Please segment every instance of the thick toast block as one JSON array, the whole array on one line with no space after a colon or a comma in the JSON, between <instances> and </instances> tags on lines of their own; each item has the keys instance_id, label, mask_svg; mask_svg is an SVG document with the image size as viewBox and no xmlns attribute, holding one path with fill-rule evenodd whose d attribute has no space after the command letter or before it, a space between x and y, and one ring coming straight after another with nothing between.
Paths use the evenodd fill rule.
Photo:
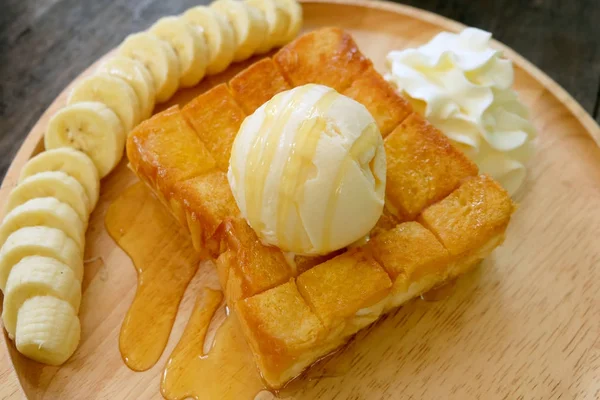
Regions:
<instances>
[{"instance_id":1,"label":"thick toast block","mask_svg":"<svg viewBox=\"0 0 600 400\"><path fill-rule=\"evenodd\" d=\"M463 178L476 175L478 171L476 165L450 143L448 139L439 131L418 114L413 113L404 120L384 141L387 160L387 181L386 188L387 206L399 217L404 220L413 220L426 207L442 199L458 187Z\"/></svg>"},{"instance_id":2,"label":"thick toast block","mask_svg":"<svg viewBox=\"0 0 600 400\"><path fill-rule=\"evenodd\" d=\"M293 279L288 282L261 294L241 301L237 303L235 309L245 335L254 352L257 363L264 379L268 382L275 382L288 381L300 373L307 363L310 364L313 360L315 348L320 348L325 335L325 330L320 320L312 311L300 294Z\"/></svg>"},{"instance_id":3,"label":"thick toast block","mask_svg":"<svg viewBox=\"0 0 600 400\"><path fill-rule=\"evenodd\" d=\"M514 206L507 193L490 178L477 176L477 168L438 130L411 110L410 106L384 82L347 33L335 28L325 28L302 36L275 55L273 60L265 59L239 74L226 86L222 85L200 96L184 109L185 116L212 157L197 157L177 164L185 152L183 137L191 136L190 129L176 136L176 148L154 157L142 157L170 144L169 132L174 131L176 117L162 116L171 126L165 130L156 121L137 134L140 138L128 141L135 172L160 194L168 186L168 201L162 200L190 230L196 246L216 259L219 278L229 305L235 311L262 375L269 386L279 388L314 362L349 340L353 334L377 320L381 315L428 290L464 273L501 243ZM285 254L278 248L263 245L251 228L240 217L225 177L231 144L244 117L278 91L308 83L318 83L330 86L362 103L374 116L384 136L388 169L387 176L386 206L382 216L362 245L316 257ZM140 139L152 135L166 135L156 143ZM168 178L164 183L159 173L163 162Z\"/></svg>"},{"instance_id":4,"label":"thick toast block","mask_svg":"<svg viewBox=\"0 0 600 400\"><path fill-rule=\"evenodd\" d=\"M275 247L263 245L252 228L243 219L233 218L227 218L221 225L216 235L219 239L219 255L216 261L222 286L225 290L227 299L233 304L239 299L248 297L279 285L293 277L293 271L284 256L281 250Z\"/></svg>"},{"instance_id":5,"label":"thick toast block","mask_svg":"<svg viewBox=\"0 0 600 400\"><path fill-rule=\"evenodd\" d=\"M213 88L207 92L197 97L186 105L182 111L184 116L189 122L201 140L205 143L217 162L218 167L223 171L227 171L229 165L229 161L232 144L241 124L246 116L243 110L235 101L226 84L222 84Z\"/></svg>"},{"instance_id":6,"label":"thick toast block","mask_svg":"<svg viewBox=\"0 0 600 400\"><path fill-rule=\"evenodd\" d=\"M329 329L335 329L336 326L355 314L358 310L372 306L382 300L388 293L392 283L386 271L375 261L371 255L359 249L355 249L346 252L301 274L297 279L297 283L299 291L323 323Z\"/></svg>"},{"instance_id":7,"label":"thick toast block","mask_svg":"<svg viewBox=\"0 0 600 400\"><path fill-rule=\"evenodd\" d=\"M341 93L364 105L374 118L383 137L387 136L407 117L413 113L412 106L403 98L397 95L393 87L378 73L371 67L359 75L361 76L352 82L351 86Z\"/></svg>"},{"instance_id":8,"label":"thick toast block","mask_svg":"<svg viewBox=\"0 0 600 400\"><path fill-rule=\"evenodd\" d=\"M226 172L215 169L207 173L178 183L174 187L171 202L171 209L176 210L176 215L183 215L183 224L188 226L194 246L199 251L206 249L208 241L214 234L219 226L225 218L239 215L239 210L227 181Z\"/></svg>"},{"instance_id":9,"label":"thick toast block","mask_svg":"<svg viewBox=\"0 0 600 400\"><path fill-rule=\"evenodd\" d=\"M386 232L372 239L367 246L375 258L383 267L394 282L394 291L406 291L410 282L419 279L425 275L438 273L445 268L450 258L448 252L431 231L427 229L417 222L405 222Z\"/></svg>"},{"instance_id":10,"label":"thick toast block","mask_svg":"<svg viewBox=\"0 0 600 400\"><path fill-rule=\"evenodd\" d=\"M293 88L285 79L272 59L266 58L253 64L230 80L229 85L232 95L248 116L263 104L269 100L275 95L283 91Z\"/></svg>"},{"instance_id":11,"label":"thick toast block","mask_svg":"<svg viewBox=\"0 0 600 400\"><path fill-rule=\"evenodd\" d=\"M185 120L178 106L174 106L141 123L129 134L127 142L127 154L131 167L138 176L142 176L146 182L157 189L165 200L170 198L174 186L177 182L198 176L215 168L216 164L215 160L205 145L198 137Z\"/></svg>"},{"instance_id":12,"label":"thick toast block","mask_svg":"<svg viewBox=\"0 0 600 400\"><path fill-rule=\"evenodd\" d=\"M369 234L369 238L373 238L381 233L386 232L392 229L396 226L403 221L390 212L388 208L385 206L381 216Z\"/></svg>"},{"instance_id":13,"label":"thick toast block","mask_svg":"<svg viewBox=\"0 0 600 400\"><path fill-rule=\"evenodd\" d=\"M275 62L289 82L294 86L299 86L310 83L320 84L331 87L341 93L350 86L351 82L357 78L372 65L371 61L360 52L351 35L338 28L323 28L303 35L280 50L273 58Z\"/></svg>"},{"instance_id":14,"label":"thick toast block","mask_svg":"<svg viewBox=\"0 0 600 400\"><path fill-rule=\"evenodd\" d=\"M507 222L514 210L514 204L505 190L487 174L466 179L457 190L439 202L427 208L418 219L437 236L452 256L460 257L482 246L505 229Z\"/></svg>"},{"instance_id":15,"label":"thick toast block","mask_svg":"<svg viewBox=\"0 0 600 400\"><path fill-rule=\"evenodd\" d=\"M323 255L311 256L295 255L294 259L292 264L294 268L294 275L298 275L318 265L330 260L335 257L339 255L344 253L347 249L340 249L331 253Z\"/></svg>"}]
</instances>

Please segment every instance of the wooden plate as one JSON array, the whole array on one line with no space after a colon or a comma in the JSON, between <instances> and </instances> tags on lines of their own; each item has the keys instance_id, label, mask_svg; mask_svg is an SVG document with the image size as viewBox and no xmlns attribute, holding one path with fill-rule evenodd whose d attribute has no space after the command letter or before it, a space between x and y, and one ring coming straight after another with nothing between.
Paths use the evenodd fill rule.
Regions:
<instances>
[{"instance_id":1,"label":"wooden plate","mask_svg":"<svg viewBox=\"0 0 600 400\"><path fill-rule=\"evenodd\" d=\"M433 399L570 398L587 399L600 398L600 148L600 128L590 117L558 84L510 49L495 42L515 64L516 78L515 86L524 102L530 107L539 138L536 155L530 164L529 176L504 245L493 253L478 271L460 284L455 294L445 301L433 303L414 301L386 320L400 321L388 348L383 350L380 364L355 361L345 376L317 381L298 394L297 398L406 398ZM14 392L16 376L29 399L49 398L54 399L159 399L159 375L188 318L201 277L196 277L184 298L167 349L154 368L140 374L129 370L121 360L117 343L120 327L136 288L136 274L128 257L116 246L104 229L104 216L110 202L135 179L123 165L102 182L101 200L91 219L87 235L86 259L102 258L86 266L83 303L81 308L82 340L78 350L69 362L60 368L41 366L22 357L7 338L0 352L8 352L16 373L10 371L8 356L0 367L0 378L7 377L0 391L1 398ZM363 52L372 58L379 70L384 72L384 57L389 50L418 46L442 30L459 31L463 26L439 16L405 6L369 1L312 1L304 4L306 30L335 24L352 32ZM65 102L67 88L41 117L18 152L0 190L0 203L14 186L22 165L41 148L41 138L49 117ZM228 70L225 77L212 77L194 90L179 93L173 102L183 102L240 69L241 65ZM368 334L377 335L378 325ZM224 385L232 377L223 377Z\"/></svg>"}]
</instances>

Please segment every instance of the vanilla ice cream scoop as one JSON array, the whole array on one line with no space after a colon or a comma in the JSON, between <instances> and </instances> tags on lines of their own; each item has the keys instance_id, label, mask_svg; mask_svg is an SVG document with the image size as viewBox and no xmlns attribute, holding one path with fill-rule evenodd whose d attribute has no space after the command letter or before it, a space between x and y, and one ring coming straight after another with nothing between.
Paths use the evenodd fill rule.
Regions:
<instances>
[{"instance_id":1,"label":"vanilla ice cream scoop","mask_svg":"<svg viewBox=\"0 0 600 400\"><path fill-rule=\"evenodd\" d=\"M382 137L373 118L364 106L326 86L310 84L278 94L245 119L233 144L228 175L229 184L242 214L264 243L277 246L285 251L303 255L324 254L345 247L366 236L380 217L384 203L386 172L386 163Z\"/></svg>"}]
</instances>

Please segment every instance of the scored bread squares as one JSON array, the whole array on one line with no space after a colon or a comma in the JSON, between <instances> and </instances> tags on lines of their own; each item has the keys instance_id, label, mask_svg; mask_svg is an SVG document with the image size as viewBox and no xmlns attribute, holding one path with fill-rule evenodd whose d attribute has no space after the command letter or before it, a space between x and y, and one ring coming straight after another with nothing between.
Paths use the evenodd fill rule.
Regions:
<instances>
[{"instance_id":1,"label":"scored bread squares","mask_svg":"<svg viewBox=\"0 0 600 400\"><path fill-rule=\"evenodd\" d=\"M292 88L271 58L264 58L248 67L230 80L229 85L234 98L248 115L252 114L255 110L272 98L276 94Z\"/></svg>"},{"instance_id":2,"label":"scored bread squares","mask_svg":"<svg viewBox=\"0 0 600 400\"><path fill-rule=\"evenodd\" d=\"M356 79L372 65L371 61L360 52L351 35L338 28L324 28L303 35L281 49L272 58L289 82L295 87L311 83L328 86L341 93L351 85L352 81Z\"/></svg>"},{"instance_id":3,"label":"scored bread squares","mask_svg":"<svg viewBox=\"0 0 600 400\"><path fill-rule=\"evenodd\" d=\"M476 176L466 180L447 198L426 208L422 214L423 223L412 221L404 222L389 231L380 233L359 249L350 250L306 271L284 285L296 284L299 295L292 304L284 301L276 302L281 285L235 303L235 310L264 379L270 387L279 388L313 363L347 341L353 334L377 320L381 315L413 298L466 272L502 242L514 206L506 191L488 176ZM285 331L269 330L265 327L300 325L299 321L288 321L296 315L300 302L304 302L304 308L316 316L320 323L315 325L314 330L319 332L316 340L309 334L303 341L286 342ZM278 322L272 322L273 312L258 308L258 304L266 304L277 310ZM302 354L297 353L297 342L303 343ZM466 221L460 215L466 215Z\"/></svg>"},{"instance_id":4,"label":"scored bread squares","mask_svg":"<svg viewBox=\"0 0 600 400\"><path fill-rule=\"evenodd\" d=\"M178 183L216 169L216 162L204 144L184 118L178 105L169 108L138 125L128 136L126 150L130 167L143 182L155 193L158 198L175 216L182 225L186 227L186 217L180 203L172 198L175 186Z\"/></svg>"},{"instance_id":5,"label":"scored bread squares","mask_svg":"<svg viewBox=\"0 0 600 400\"><path fill-rule=\"evenodd\" d=\"M220 170L227 171L229 164L229 160L233 141L246 115L236 102L230 92L226 84L221 84L200 95L188 103L182 110L184 116L193 128L200 139L207 147L216 160Z\"/></svg>"},{"instance_id":6,"label":"scored bread squares","mask_svg":"<svg viewBox=\"0 0 600 400\"><path fill-rule=\"evenodd\" d=\"M451 143L442 133L417 113L412 113L385 138L384 143L387 163L386 206L399 218L403 220L414 220L419 213L426 207L443 198L457 188L462 180L478 173L477 166L455 147Z\"/></svg>"},{"instance_id":7,"label":"scored bread squares","mask_svg":"<svg viewBox=\"0 0 600 400\"><path fill-rule=\"evenodd\" d=\"M207 240L212 238L220 224L228 217L239 215L239 210L227 181L226 172L215 169L201 175L178 183L174 187L171 200L172 206L184 216L182 224L189 230L194 248L207 257L219 250L210 248L211 243Z\"/></svg>"},{"instance_id":8,"label":"scored bread squares","mask_svg":"<svg viewBox=\"0 0 600 400\"><path fill-rule=\"evenodd\" d=\"M278 248L263 245L253 229L242 218L227 218L221 225L215 237L219 238L218 254L215 255L217 268L221 285L224 289L228 303L232 306L240 299L247 298L277 286L287 281L294 276L294 271L287 261L283 253Z\"/></svg>"},{"instance_id":9,"label":"scored bread squares","mask_svg":"<svg viewBox=\"0 0 600 400\"><path fill-rule=\"evenodd\" d=\"M482 259L481 251L495 248L502 243L504 230L506 229L507 220L515 210L515 205L500 184L487 175L483 175L465 179L459 188L442 200L424 210L419 217L419 221L430 230L441 241L453 260Z\"/></svg>"},{"instance_id":10,"label":"scored bread squares","mask_svg":"<svg viewBox=\"0 0 600 400\"><path fill-rule=\"evenodd\" d=\"M359 77L352 82L351 86L341 93L364 105L374 118L379 128L381 135L385 138L407 117L414 112L407 100L396 94L394 89L373 67L369 67L366 71L362 72Z\"/></svg>"},{"instance_id":11,"label":"scored bread squares","mask_svg":"<svg viewBox=\"0 0 600 400\"><path fill-rule=\"evenodd\" d=\"M501 243L514 206L507 193L489 177L477 175L477 168L438 131L407 105L372 67L370 61L361 54L350 35L336 28L326 28L302 36L284 48L271 59L262 60L239 74L226 86L217 87L201 96L184 109L185 118L215 159L214 168L180 180L173 185L169 204L176 214L185 213L185 224L197 239L193 242L215 258L227 302L238 318L262 375L269 387L279 388L314 362L347 341L355 333L394 307L466 271ZM238 119L226 114L235 109L238 116L249 113L276 93L306 83L318 83L328 85L362 103L373 115L385 139L388 183L386 206L380 220L371 232L371 241L359 248L318 257L290 256L273 247L263 245L255 233L240 216L227 183L222 155L230 153L225 143L231 143L239 127ZM133 168L144 173L148 168Z\"/></svg>"}]
</instances>

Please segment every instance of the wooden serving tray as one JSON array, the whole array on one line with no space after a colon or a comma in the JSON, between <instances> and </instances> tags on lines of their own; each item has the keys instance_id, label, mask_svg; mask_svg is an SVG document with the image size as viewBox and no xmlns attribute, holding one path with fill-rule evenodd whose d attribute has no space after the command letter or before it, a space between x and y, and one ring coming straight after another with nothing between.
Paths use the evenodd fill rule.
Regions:
<instances>
[{"instance_id":1,"label":"wooden serving tray","mask_svg":"<svg viewBox=\"0 0 600 400\"><path fill-rule=\"evenodd\" d=\"M530 107L534 124L539 132L536 154L530 164L527 181L517 200L520 205L509 228L506 242L471 275L462 279L452 297L440 302L413 301L374 326L363 337L379 355L377 364L357 357L342 376L314 380L293 397L307 399L385 398L426 399L559 399L600 399L600 155L600 128L573 98L547 76L509 48L495 42L515 64L515 86L522 100ZM108 237L103 220L109 204L135 179L122 162L118 169L102 181L101 198L87 228L86 268L81 312L82 336L81 345L70 361L60 368L40 365L21 356L6 335L0 348L0 398L20 398L24 394L31 399L160 399L160 374L187 321L203 275L196 276L185 295L165 352L153 369L139 373L129 370L121 359L117 342L121 325L136 289L136 273L127 255ZM363 52L371 58L380 72L384 71L384 61L387 51L420 45L440 31L460 31L464 26L436 15L402 5L356 0L338 1L312 1L304 3L305 31L332 24L351 31ZM65 103L67 87L36 123L15 158L0 189L0 204L15 185L21 168L32 155L41 150L43 133L50 116ZM199 87L178 93L170 104L186 101L240 70L244 65L234 66L221 76L207 78ZM376 336L393 332L394 340ZM223 386L233 377L222 376Z\"/></svg>"}]
</instances>

